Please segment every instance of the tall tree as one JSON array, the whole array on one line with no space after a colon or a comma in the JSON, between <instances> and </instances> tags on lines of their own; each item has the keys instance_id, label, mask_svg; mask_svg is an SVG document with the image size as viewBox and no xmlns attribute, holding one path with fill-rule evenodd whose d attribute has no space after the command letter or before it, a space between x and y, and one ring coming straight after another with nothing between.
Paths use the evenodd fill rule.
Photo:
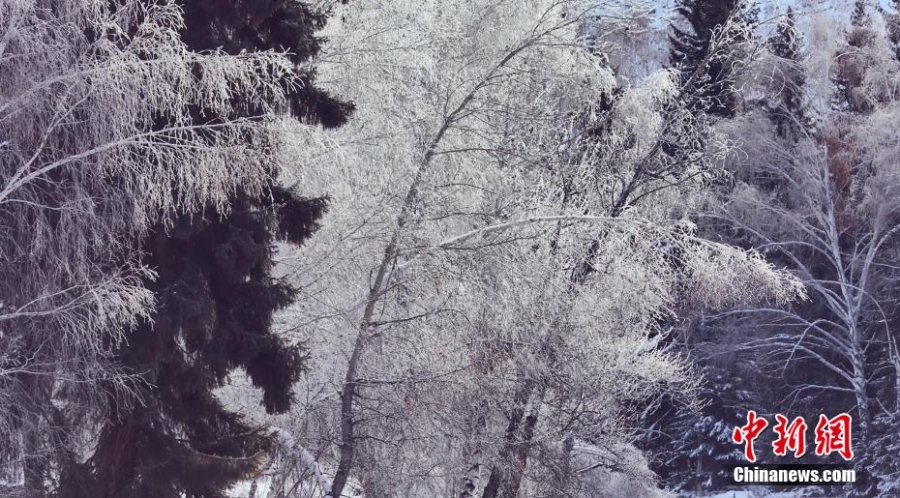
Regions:
<instances>
[{"instance_id":1,"label":"tall tree","mask_svg":"<svg viewBox=\"0 0 900 498\"><path fill-rule=\"evenodd\" d=\"M868 13L866 0L856 0L850 24L845 33L843 42L834 56L832 81L834 88L832 108L838 111L862 114L870 112L874 108L876 97L872 94L867 75L872 73L871 69L880 56L878 40L879 36Z\"/></svg>"},{"instance_id":2,"label":"tall tree","mask_svg":"<svg viewBox=\"0 0 900 498\"><path fill-rule=\"evenodd\" d=\"M866 26L871 20L867 12L868 1L864 0L855 0L854 7L851 17L851 24L854 26Z\"/></svg>"},{"instance_id":3,"label":"tall tree","mask_svg":"<svg viewBox=\"0 0 900 498\"><path fill-rule=\"evenodd\" d=\"M278 147L285 128L277 110L284 101L284 86L293 78L290 61L275 52L235 55L193 52L177 39L183 18L173 3L14 0L0 3L0 74L3 90L0 99L0 383L0 457L12 483L24 481L26 492L41 495L58 479L61 462L78 457L85 448L84 437L104 411L106 392L133 400L139 388L138 371L125 371L112 356L126 340L139 319L149 317L155 298L146 287L153 271L142 263L138 244L154 225L171 226L176 216L208 209L225 211L239 184L246 196L263 196L268 190L269 166L284 154ZM254 120L235 114L230 94L258 111ZM196 108L219 118L197 121Z\"/></svg>"},{"instance_id":4,"label":"tall tree","mask_svg":"<svg viewBox=\"0 0 900 498\"><path fill-rule=\"evenodd\" d=\"M883 11L888 38L891 43L894 50L895 59L900 60L900 0L893 0L893 12Z\"/></svg>"},{"instance_id":5,"label":"tall tree","mask_svg":"<svg viewBox=\"0 0 900 498\"><path fill-rule=\"evenodd\" d=\"M774 34L768 41L771 53L776 57L777 77L773 78L773 87L775 98L769 108L769 117L776 126L776 134L781 138L787 140L798 140L804 129L809 129L811 124L807 109L804 88L806 81L806 72L803 64L804 56L802 51L803 37L797 26L793 9L789 7L779 23Z\"/></svg>"},{"instance_id":6,"label":"tall tree","mask_svg":"<svg viewBox=\"0 0 900 498\"><path fill-rule=\"evenodd\" d=\"M242 369L263 393L263 403L268 413L282 413L291 406L292 387L304 369L302 345L285 341L272 330L273 314L294 301L296 289L272 276L276 240L299 246L313 233L326 204L325 198L304 199L277 182L284 156L266 164L267 182L260 193L238 188L225 210L209 206L201 213L182 216L169 227L159 225L142 244L146 262L159 275L148 285L159 301L154 315L130 333L118 354L122 365L141 375L147 386L140 391L141 403L124 406L114 398L96 450L86 466L74 465L64 496L145 497L218 496L233 483L259 470L272 449L271 435L254 427L224 406L212 393L237 369ZM276 81L284 95L282 109L307 124L342 125L351 107L328 96L313 85L314 73L305 63L319 52L321 41L312 34L325 24L328 14L299 1L279 0L259 2L186 0L183 4L185 25L180 37L190 49L200 51L219 50L236 55L276 50L285 53L293 66L289 76ZM227 118L260 119L262 109L236 92L231 98L234 105L226 115L201 106L193 109L194 122L199 123ZM222 166L238 170L246 166L236 161ZM284 144L273 142L264 145L278 149Z\"/></svg>"},{"instance_id":7,"label":"tall tree","mask_svg":"<svg viewBox=\"0 0 900 498\"><path fill-rule=\"evenodd\" d=\"M664 396L648 405L643 417L647 431L640 444L654 455L651 465L674 489L697 492L720 488L726 481L725 464L734 461L736 452L729 431L740 423L747 407L768 400L752 387L760 381L759 371L746 353L738 354L728 352L746 341L745 335L729 334L730 327L706 327L700 310L680 309L679 315L690 317L681 324L673 324L673 340L666 345L691 357L696 368L705 374L698 391L703 407L694 412ZM764 139L790 145L810 130L811 125L807 110L805 56L802 50L802 36L797 28L793 10L788 9L767 41L768 54L749 52L732 67L748 72L743 88L754 88L739 97L744 100L743 117L729 124L726 132L740 150L748 152L757 138L756 130L763 130ZM751 168L735 167L743 161L728 158L729 179L748 182L777 196L784 190L784 178ZM737 4L731 17L733 28L723 27L713 34L721 37L730 30L736 30L730 43L743 43L753 34L749 30L755 23L755 9L749 4ZM733 238L716 221L703 217L701 233L746 248L745 240ZM718 192L726 200L733 183ZM693 3L688 15L702 9L699 4ZM701 107L694 110L701 117L704 113ZM742 25L747 31L737 30Z\"/></svg>"},{"instance_id":8,"label":"tall tree","mask_svg":"<svg viewBox=\"0 0 900 498\"><path fill-rule=\"evenodd\" d=\"M314 300L293 310L296 328L315 349L321 374L302 381L308 396L289 428L299 442L296 465L283 469L295 479L332 495L447 496L617 495L629 487L644 495L653 493L653 479L628 447L631 403L663 388L682 393L690 380L678 359L657 350L656 322L677 285L697 290L690 297L706 300L738 298L744 289L783 290L779 274L753 257L716 245L714 249L672 225L683 207L681 194L701 189L709 175L700 163L677 164L660 152L661 130L667 126L694 127L695 121L671 123L662 113L680 94L670 71L657 71L638 84L616 87L614 75L585 48L584 26L596 2L466 0L420 4L363 0L346 5L346 21L329 26L335 52L321 68L331 86L359 98L360 113L315 155L324 154L340 166L309 170L307 188L331 184L336 201L314 246L289 262ZM662 246L683 251L685 281L677 281ZM735 278L712 293L704 276L722 271ZM761 286L731 287L750 274ZM324 469L336 469L333 479L310 479ZM620 483L603 482L618 472ZM438 467L446 477L431 478Z\"/></svg>"},{"instance_id":9,"label":"tall tree","mask_svg":"<svg viewBox=\"0 0 900 498\"><path fill-rule=\"evenodd\" d=\"M680 71L685 92L700 97L697 110L719 117L733 117L737 111L738 93L735 88L735 65L741 62L733 52L736 45L749 39L755 22L756 11L741 0L681 0L675 10L684 20L684 28L672 24L670 38L670 63Z\"/></svg>"},{"instance_id":10,"label":"tall tree","mask_svg":"<svg viewBox=\"0 0 900 498\"><path fill-rule=\"evenodd\" d=\"M828 157L824 151L814 149L794 164L787 163L794 157L788 152L782 153L782 164L771 165L772 174L783 175L794 188L788 204L774 203L769 197L750 190L734 198L731 204L736 225L763 248L775 251L786 259L811 291L816 305L791 310L755 309L743 311L761 318L756 324L771 327L778 332L750 343L746 347L763 348L786 369L794 362L817 364L834 379L825 382L821 377L798 377L792 393L795 397L814 392L840 394L845 411L853 411L858 454L863 455L872 422L873 406L871 399L874 383L880 381L873 370L884 368L873 363L872 355L888 337L889 297L882 294L885 283L896 278L884 266L898 228L896 202L890 192L897 188L892 176L884 170L867 172L864 155L858 155L850 167L857 182L864 174L879 179L879 187L870 189L839 187L840 178L832 173L839 158ZM760 208L763 203L767 204L765 216L756 217L750 210ZM880 134L873 140L884 140ZM848 198L859 199L851 203Z\"/></svg>"}]
</instances>

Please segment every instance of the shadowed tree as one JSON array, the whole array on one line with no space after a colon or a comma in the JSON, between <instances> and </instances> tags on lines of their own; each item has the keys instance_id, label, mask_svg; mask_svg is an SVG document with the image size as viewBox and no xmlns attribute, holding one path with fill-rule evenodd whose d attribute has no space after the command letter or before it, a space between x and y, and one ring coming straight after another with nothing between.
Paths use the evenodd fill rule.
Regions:
<instances>
[{"instance_id":1,"label":"shadowed tree","mask_svg":"<svg viewBox=\"0 0 900 498\"><path fill-rule=\"evenodd\" d=\"M686 23L685 30L673 24L670 36L670 63L680 71L685 94L699 96L700 110L715 117L733 117L737 111L738 93L734 87L735 60L731 53L731 46L746 40L750 35L747 29L755 23L756 9L745 9L741 0L681 0L676 10Z\"/></svg>"},{"instance_id":2,"label":"shadowed tree","mask_svg":"<svg viewBox=\"0 0 900 498\"><path fill-rule=\"evenodd\" d=\"M778 99L769 106L768 112L770 120L775 124L777 134L781 139L794 140L800 139L803 131L811 129L811 124L806 107L804 92L806 80L805 68L803 67L802 36L797 27L793 10L789 7L776 28L776 33L768 40L771 53L778 58L778 77L773 82L776 86L776 92Z\"/></svg>"},{"instance_id":3,"label":"shadowed tree","mask_svg":"<svg viewBox=\"0 0 900 498\"><path fill-rule=\"evenodd\" d=\"M219 497L230 485L259 471L273 446L270 435L227 409L212 393L237 369L245 371L254 385L262 389L265 408L268 413L282 413L292 405L291 389L305 367L303 345L287 343L272 331L273 314L294 301L295 288L271 276L276 241L299 245L317 229L317 221L327 207L325 198L303 199L277 183L280 163L268 163L269 182L261 195L240 190L232 196L227 210L208 207L203 213L181 217L170 227L159 226L143 243L147 263L159 276L147 285L157 295L158 305L152 319L135 328L120 351L121 363L143 376L148 386L140 392L143 403L127 407L110 398L110 411L94 454L85 465L72 465L65 476L62 496L119 497ZM312 34L324 25L328 14L303 3L285 0L255 2L188 0L182 3L186 27L181 38L194 51L220 50L234 55L273 50L287 53L299 78L278 81L286 97L282 110L306 123L334 127L343 124L352 107L313 87L314 72L303 64L319 52L321 41ZM261 109L232 93L233 111L238 118L261 119ZM226 117L201 107L193 108L194 122L213 122ZM226 164L228 168L243 168L242 163ZM283 146L275 142L264 145L275 148Z\"/></svg>"},{"instance_id":4,"label":"shadowed tree","mask_svg":"<svg viewBox=\"0 0 900 498\"><path fill-rule=\"evenodd\" d=\"M883 16L885 21L885 25L889 41L890 41L894 50L895 58L900 61L900 0L894 0L892 3L894 12L883 12Z\"/></svg>"},{"instance_id":5,"label":"shadowed tree","mask_svg":"<svg viewBox=\"0 0 900 498\"><path fill-rule=\"evenodd\" d=\"M0 2L0 210L0 468L0 486L18 488L16 494L44 496L49 489L98 496L91 488L92 476L67 463L80 461L97 446L96 433L107 419L123 423L122 435L147 429L182 439L202 434L203 427L171 424L159 414L164 400L140 381L140 375L162 388L163 372L178 370L158 361L161 349L138 353L133 344L151 342L174 332L166 323L183 319L164 310L156 314L160 337L140 325L185 288L162 292L179 278L176 261L164 265L150 242L142 249L139 243L164 226L183 239L192 233L185 228L213 226L216 212L241 213L272 228L279 219L298 218L296 225L278 223L285 237L300 241L322 201L309 204L273 188L272 170L286 155L281 143L292 122L284 117L286 87L300 87L291 60L272 51L232 55L219 51L192 51L178 39L184 23L181 10L171 1L12 0ZM249 352L234 353L215 364L215 372L245 363L260 382L269 381L260 365L267 361L293 372L298 354L259 334ZM121 438L117 448L106 437L98 455L117 453L117 467L103 471L123 475L129 458L145 459L152 467L152 449L146 440ZM264 280L266 251L255 260L220 278L238 278L242 285ZM276 305L285 300L286 290L274 287L258 295ZM176 221L179 216L206 211L207 225ZM183 347L197 347L186 325L177 324ZM285 404L276 384L269 399L272 407ZM246 206L265 204L272 214L253 214ZM155 273L144 264L150 260L164 276L150 288ZM191 354L182 370L195 369L200 354ZM139 410L131 413L128 402L143 401ZM184 390L197 388L184 376ZM256 226L238 216L235 223ZM267 240L252 232L255 243ZM238 348L219 340L219 347ZM253 323L265 323L265 313Z\"/></svg>"}]
</instances>

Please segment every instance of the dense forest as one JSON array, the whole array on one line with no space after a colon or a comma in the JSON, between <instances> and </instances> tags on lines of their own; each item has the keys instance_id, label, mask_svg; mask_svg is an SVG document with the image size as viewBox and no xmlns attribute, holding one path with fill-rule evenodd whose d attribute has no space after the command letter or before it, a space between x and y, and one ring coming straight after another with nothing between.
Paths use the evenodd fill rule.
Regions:
<instances>
[{"instance_id":1,"label":"dense forest","mask_svg":"<svg viewBox=\"0 0 900 498\"><path fill-rule=\"evenodd\" d=\"M320 498L867 497L900 495L900 6L900 0L421 0L0 0L0 498ZM786 486L736 484L730 469L746 463L824 465L856 471L857 481Z\"/></svg>"}]
</instances>

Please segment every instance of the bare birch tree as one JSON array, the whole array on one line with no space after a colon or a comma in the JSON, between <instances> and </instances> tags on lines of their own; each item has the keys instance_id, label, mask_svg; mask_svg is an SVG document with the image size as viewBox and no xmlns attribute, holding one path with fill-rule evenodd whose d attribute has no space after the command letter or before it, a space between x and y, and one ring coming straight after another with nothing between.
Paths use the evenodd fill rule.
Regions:
<instances>
[{"instance_id":1,"label":"bare birch tree","mask_svg":"<svg viewBox=\"0 0 900 498\"><path fill-rule=\"evenodd\" d=\"M730 218L738 229L755 241L757 249L784 258L820 306L811 310L761 308L728 313L752 313L778 332L746 346L768 349L770 358L785 365L806 360L816 361L835 378L816 382L805 380L794 390L795 396L826 392L846 393L853 397L860 436L864 442L871 419L872 404L867 393L889 365L872 366L870 351L887 345L893 336L889 328L890 298L884 286L898 278L892 266L898 226L897 180L892 161L875 160L858 147L832 156L825 147L808 144L799 150L783 151L765 172L786 185L782 203L745 185L731 202ZM881 142L870 151L884 156L893 146L880 141L885 137L872 133L871 121L886 119L895 110L886 110L871 117L863 126L868 136L856 136L866 143ZM772 141L768 146L778 151L779 145ZM851 186L848 170L853 170Z\"/></svg>"},{"instance_id":2,"label":"bare birch tree","mask_svg":"<svg viewBox=\"0 0 900 498\"><path fill-rule=\"evenodd\" d=\"M897 279L895 265L898 222L896 159L898 145L888 122L897 116L898 77L900 69L886 40L879 40L871 25L852 25L847 32L848 45L832 53L816 53L808 60L812 103L825 115L826 122L816 131L794 112L784 115L799 132L789 143L779 139L762 121L750 116L731 131L745 140L747 149L766 151L735 159L753 177L766 179L768 186L741 184L733 194L725 217L753 247L786 264L809 290L814 305L784 309L762 308L725 313L715 318L755 316L758 320L747 322L773 333L745 345L760 351L783 372L795 364L813 362L832 378L813 380L805 376L792 387L791 400L825 393L850 398L860 440L866 441L876 411L882 410L870 397L874 385L893 373L890 326L895 309L889 288ZM830 99L823 89L836 89L841 99L830 112L824 111ZM829 38L842 35L837 31L823 35ZM817 67L830 62L829 72ZM814 27L827 21L813 18Z\"/></svg>"}]
</instances>

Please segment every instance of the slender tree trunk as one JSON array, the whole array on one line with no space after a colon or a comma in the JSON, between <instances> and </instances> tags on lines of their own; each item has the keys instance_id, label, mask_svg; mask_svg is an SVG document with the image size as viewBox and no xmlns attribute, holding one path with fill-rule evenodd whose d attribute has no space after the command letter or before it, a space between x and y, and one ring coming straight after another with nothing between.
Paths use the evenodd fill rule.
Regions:
<instances>
[{"instance_id":1,"label":"slender tree trunk","mask_svg":"<svg viewBox=\"0 0 900 498\"><path fill-rule=\"evenodd\" d=\"M506 432L504 446L500 453L500 465L492 468L488 482L481 498L515 498L521 485L521 481L525 471L540 407L543 401L544 387L541 387L537 400L527 418L523 419L528 403L536 386L535 381L531 380L525 382L514 398L513 409ZM602 237L592 241L584 256L568 278L567 293L578 293L578 286L583 283L592 270L590 262L596 255L601 243ZM542 341L542 348L551 359L555 356L552 342L556 328L552 326ZM613 209L613 217L618 217L627 199L627 194L622 194ZM552 256L556 256L556 246L561 229L559 225L551 240ZM564 199L564 206L568 198L568 193Z\"/></svg>"},{"instance_id":2,"label":"slender tree trunk","mask_svg":"<svg viewBox=\"0 0 900 498\"><path fill-rule=\"evenodd\" d=\"M568 495L566 491L568 487L569 479L568 477L571 472L571 458L574 445L574 438L570 436L564 439L561 463L558 471L556 475L556 489L553 491L552 498L564 498Z\"/></svg>"},{"instance_id":3,"label":"slender tree trunk","mask_svg":"<svg viewBox=\"0 0 900 498\"><path fill-rule=\"evenodd\" d=\"M372 329L372 320L376 305L380 299L387 283L388 271L395 261L397 248L402 230L407 221L409 211L415 202L423 176L434 156L434 152L451 122L447 121L438 132L426 151L413 180L406 194L403 205L396 221L396 227L388 244L385 249L374 280L367 296L364 310L345 377L341 398L341 437L339 449L340 453L339 462L330 492L327 496L334 498L340 498L353 465L356 446L354 411L353 405L358 386L358 371L360 359L364 351Z\"/></svg>"},{"instance_id":4,"label":"slender tree trunk","mask_svg":"<svg viewBox=\"0 0 900 498\"><path fill-rule=\"evenodd\" d=\"M853 387L858 413L858 420L859 434L854 437L858 442L855 446L865 452L869 436L870 416L868 395L866 391L867 384L864 366L864 357L862 341L858 335L860 331L854 331L854 339L853 343L855 350L852 356L852 363L853 373L852 377Z\"/></svg>"},{"instance_id":5,"label":"slender tree trunk","mask_svg":"<svg viewBox=\"0 0 900 498\"><path fill-rule=\"evenodd\" d=\"M888 334L889 346L889 353L890 361L894 369L895 377L895 402L894 413L896 418L900 419L900 351L898 351L895 341Z\"/></svg>"},{"instance_id":6,"label":"slender tree trunk","mask_svg":"<svg viewBox=\"0 0 900 498\"><path fill-rule=\"evenodd\" d=\"M370 333L372 317L386 279L388 267L393 260L399 236L399 228L394 234L386 249L375 280L369 293L352 354L349 361L341 397L341 436L339 465L336 471L329 496L336 498L340 497L345 486L351 470L355 453L356 445L354 410L353 404L358 384L357 378L359 363ZM405 220L406 208L401 214L401 220Z\"/></svg>"},{"instance_id":7,"label":"slender tree trunk","mask_svg":"<svg viewBox=\"0 0 900 498\"><path fill-rule=\"evenodd\" d=\"M46 467L44 458L40 455L42 450L40 437L35 430L30 430L26 432L24 439L24 451L25 455L23 467L24 471L24 484L27 496L35 498L43 496L44 480Z\"/></svg>"},{"instance_id":8,"label":"slender tree trunk","mask_svg":"<svg viewBox=\"0 0 900 498\"><path fill-rule=\"evenodd\" d=\"M523 382L515 394L513 407L505 435L505 441L500 453L499 463L493 466L486 486L482 494L482 498L514 498L518 493L527 463L535 427L537 423L540 407L543 401L544 390L540 389L537 395L533 396L538 383L530 378ZM529 412L528 406L532 396L535 400Z\"/></svg>"},{"instance_id":9,"label":"slender tree trunk","mask_svg":"<svg viewBox=\"0 0 900 498\"><path fill-rule=\"evenodd\" d=\"M479 414L474 417L473 431L476 441L472 442L467 450L465 458L470 463L467 471L463 478L459 498L475 498L476 493L480 483L483 456L480 444L477 440L483 433L486 424L486 420L484 414Z\"/></svg>"},{"instance_id":10,"label":"slender tree trunk","mask_svg":"<svg viewBox=\"0 0 900 498\"><path fill-rule=\"evenodd\" d=\"M354 345L354 349L349 362L341 395L341 440L339 449L340 453L339 463L335 475L330 492L327 496L340 497L348 478L353 462L355 451L355 441L353 413L353 399L356 394L358 363L364 347L367 328L361 328Z\"/></svg>"},{"instance_id":11,"label":"slender tree trunk","mask_svg":"<svg viewBox=\"0 0 900 498\"><path fill-rule=\"evenodd\" d=\"M519 429L525 414L527 404L535 388L535 382L529 379L522 382L519 388L514 395L513 405L504 439L504 444L500 452L500 463L492 467L487 484L482 494L482 498L498 498L501 486L508 480L510 471L511 457L515 449L518 438Z\"/></svg>"},{"instance_id":12,"label":"slender tree trunk","mask_svg":"<svg viewBox=\"0 0 900 498\"><path fill-rule=\"evenodd\" d=\"M21 377L22 383L30 394L33 403L39 406L35 413L26 423L23 440L23 459L24 487L27 497L36 498L45 496L45 480L47 468L45 453L43 428L46 427L44 416L44 408L50 404L50 388L47 384L46 377L35 375L25 374Z\"/></svg>"},{"instance_id":13,"label":"slender tree trunk","mask_svg":"<svg viewBox=\"0 0 900 498\"><path fill-rule=\"evenodd\" d=\"M506 485L502 486L499 498L515 498L518 494L527 466L532 442L539 415L539 411L542 405L544 392L542 388L536 397L536 401L531 408L530 412L523 422L522 435L516 447L515 457L513 470Z\"/></svg>"}]
</instances>

